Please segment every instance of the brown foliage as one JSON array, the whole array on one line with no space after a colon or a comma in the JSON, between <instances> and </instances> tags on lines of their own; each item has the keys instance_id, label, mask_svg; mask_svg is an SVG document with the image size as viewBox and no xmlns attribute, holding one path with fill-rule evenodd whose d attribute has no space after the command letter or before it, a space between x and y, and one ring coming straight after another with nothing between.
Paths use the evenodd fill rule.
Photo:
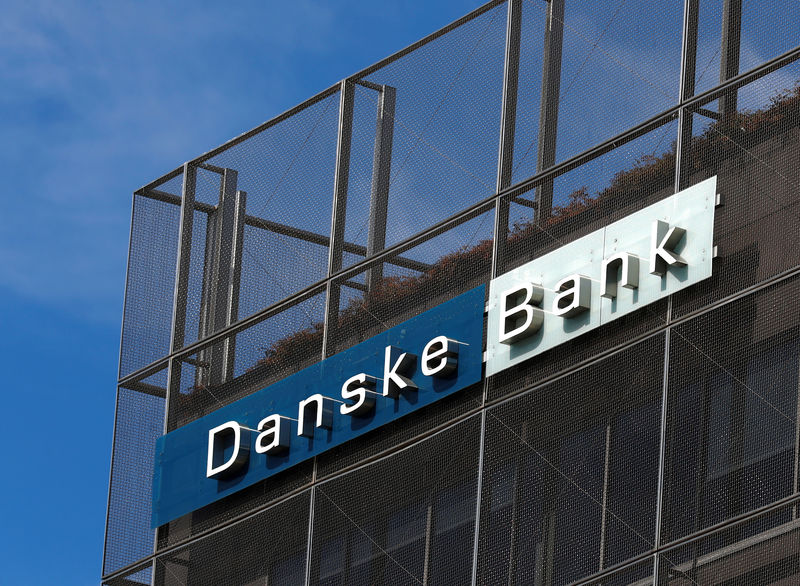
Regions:
<instances>
[{"instance_id":1,"label":"brown foliage","mask_svg":"<svg viewBox=\"0 0 800 586\"><path fill-rule=\"evenodd\" d=\"M398 308L423 307L427 301L447 292L454 282L463 281L466 275L484 275L491 260L492 240L483 240L472 246L467 246L442 256L425 272L417 276L385 277L377 288L350 302L339 314L338 329L362 333L376 326L376 320L389 322L398 312ZM719 160L767 139L792 127L800 126L800 84L775 96L768 107L752 112L743 112L727 119L711 123L701 135L694 138L692 146L692 164L695 171L705 168ZM632 201L640 195L672 184L676 154L668 152L658 156L645 155L636 160L631 168L617 172L608 186L595 195L591 195L585 185L567 196L567 203L553 207L552 214L540 228L530 221L513 224L508 239L510 245L523 241L533 233L548 229L572 218L579 218L588 211L611 202L618 204ZM290 334L273 343L262 358L251 368L271 372L284 369L301 357L320 351L322 345L323 325L317 322L312 327Z\"/></svg>"}]
</instances>

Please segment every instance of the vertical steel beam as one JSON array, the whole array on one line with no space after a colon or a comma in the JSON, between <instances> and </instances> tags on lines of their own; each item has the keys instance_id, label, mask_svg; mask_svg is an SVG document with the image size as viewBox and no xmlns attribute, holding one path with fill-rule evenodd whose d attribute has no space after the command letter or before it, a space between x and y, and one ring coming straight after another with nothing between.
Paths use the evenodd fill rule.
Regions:
<instances>
[{"instance_id":1,"label":"vertical steel beam","mask_svg":"<svg viewBox=\"0 0 800 586\"><path fill-rule=\"evenodd\" d=\"M368 257L385 249L386 232L393 138L396 97L396 88L383 84L379 96L377 114L376 133L373 162L373 169L370 202L368 239L366 252ZM372 291L380 282L383 277L383 263L378 263L367 271L366 280L368 291Z\"/></svg>"},{"instance_id":2,"label":"vertical steel beam","mask_svg":"<svg viewBox=\"0 0 800 586\"><path fill-rule=\"evenodd\" d=\"M200 313L198 322L198 340L202 340L214 331L213 319L214 315L214 289L215 273L213 269L216 255L216 247L218 228L218 215L222 213L218 205L207 214L202 286L200 304ZM210 364L212 348L207 347L200 350L197 355L198 366L195 370L195 386L199 388L209 384L209 369L198 365Z\"/></svg>"},{"instance_id":3,"label":"vertical steel beam","mask_svg":"<svg viewBox=\"0 0 800 586\"><path fill-rule=\"evenodd\" d=\"M684 15L682 53L682 72L680 82L680 100L686 100L693 96L695 91L696 65L697 56L698 36L699 10L700 0L686 0Z\"/></svg>"},{"instance_id":4,"label":"vertical steel beam","mask_svg":"<svg viewBox=\"0 0 800 586\"><path fill-rule=\"evenodd\" d=\"M217 224L214 260L214 290L213 317L213 332L218 331L228 325L230 316L230 285L233 268L233 261L235 245L237 238L237 194L238 176L237 172L231 169L225 169L222 173L218 210L216 218Z\"/></svg>"},{"instance_id":5,"label":"vertical steel beam","mask_svg":"<svg viewBox=\"0 0 800 586\"><path fill-rule=\"evenodd\" d=\"M497 194L511 185L513 172L513 162L519 79L519 70L522 22L522 0L508 0L503 79L503 92L497 168L496 189ZM474 586L478 583L478 570L484 473L485 445L487 414L485 407L488 390L488 378L483 383L482 396L481 429L478 459L476 508L474 526L471 583ZM510 204L508 198L497 198L495 209L493 246L491 264L491 278L496 276L505 253L509 220L509 210Z\"/></svg>"},{"instance_id":6,"label":"vertical steel beam","mask_svg":"<svg viewBox=\"0 0 800 586\"><path fill-rule=\"evenodd\" d=\"M222 177L216 223L215 260L213 264L213 330L209 334L227 327L238 316L238 298L241 267L244 223L244 210L246 203L246 193L237 190L238 178L237 172L231 169L224 169ZM212 347L209 376L209 384L216 385L225 382L233 373L233 354L234 345L230 338L219 342Z\"/></svg>"},{"instance_id":7,"label":"vertical steel beam","mask_svg":"<svg viewBox=\"0 0 800 586\"><path fill-rule=\"evenodd\" d=\"M435 518L435 510L433 504L433 493L429 497L429 501L427 506L424 539L423 575L422 586L428 586L430 583L431 552L432 550L436 523Z\"/></svg>"},{"instance_id":8,"label":"vertical steel beam","mask_svg":"<svg viewBox=\"0 0 800 586\"><path fill-rule=\"evenodd\" d=\"M341 81L337 142L336 163L334 181L334 190L332 206L331 237L329 252L329 276L342 269L342 259L344 239L346 209L349 180L354 98L354 84L348 80Z\"/></svg>"},{"instance_id":9,"label":"vertical steel beam","mask_svg":"<svg viewBox=\"0 0 800 586\"><path fill-rule=\"evenodd\" d=\"M190 267L197 170L195 166L185 163L183 171L183 178L175 283L174 290L170 353L174 353L184 345L189 272ZM170 397L180 390L181 370L180 363L172 358L169 363L164 422L164 433L169 432L170 410Z\"/></svg>"},{"instance_id":10,"label":"vertical steel beam","mask_svg":"<svg viewBox=\"0 0 800 586\"><path fill-rule=\"evenodd\" d=\"M315 505L317 488L316 484L316 469L317 461L315 457L314 462L314 468L312 474L312 484L309 497L309 512L307 528L306 556L304 572L304 586L310 586L312 578L313 532L314 523Z\"/></svg>"},{"instance_id":11,"label":"vertical steel beam","mask_svg":"<svg viewBox=\"0 0 800 586\"><path fill-rule=\"evenodd\" d=\"M549 0L549 8L546 23L543 58L543 68L537 158L537 173L554 165L556 158L557 131L562 61L564 18L564 0ZM548 179L537 188L537 221L540 225L550 217L552 209L553 191L553 179Z\"/></svg>"},{"instance_id":12,"label":"vertical steel beam","mask_svg":"<svg viewBox=\"0 0 800 586\"><path fill-rule=\"evenodd\" d=\"M496 189L497 194L511 185L513 173L513 161L519 81L519 70L522 24L523 0L508 0L503 79L503 92L497 168ZM489 383L487 379L483 381L482 398L481 429L478 459L476 508L474 525L471 585L475 586L478 582L478 571L482 509L487 412L485 407ZM510 202L508 198L497 198L496 202L494 224L494 235L491 265L491 277L494 278L500 270L501 261L505 256L509 219Z\"/></svg>"},{"instance_id":13,"label":"vertical steel beam","mask_svg":"<svg viewBox=\"0 0 800 586\"><path fill-rule=\"evenodd\" d=\"M724 0L722 19L721 54L720 67L720 83L724 82L738 74L740 65L741 27L742 19L742 0ZM722 95L719 100L719 110L721 115L726 118L735 114L737 110L737 89L733 88Z\"/></svg>"},{"instance_id":14,"label":"vertical steel beam","mask_svg":"<svg viewBox=\"0 0 800 586\"><path fill-rule=\"evenodd\" d=\"M241 272L244 226L246 211L246 192L237 190L238 174L234 169L223 169L221 175L219 202L214 212L209 215L207 233L199 338L210 335L231 324L238 318L238 302ZM216 386L230 379L233 375L235 339L231 338L223 340L200 352L198 364L208 364L208 370L199 382Z\"/></svg>"},{"instance_id":15,"label":"vertical steel beam","mask_svg":"<svg viewBox=\"0 0 800 586\"><path fill-rule=\"evenodd\" d=\"M665 331L659 439L659 457L657 479L656 512L653 542L653 549L658 551L662 542L665 503L668 497L667 474L668 458L672 460L672 455L667 453L671 448L668 436L668 427L670 416L670 401L669 383L671 339L671 326ZM679 88L679 100L683 101L694 95L695 89L699 12L699 0L685 0L684 8L683 31ZM685 108L679 110L679 125L676 146L674 192L680 191L688 181L692 134L692 121L693 113ZM660 579L659 574L665 569L661 569L661 554L654 553L654 583L659 583ZM666 321L671 323L673 299L671 295L668 300Z\"/></svg>"},{"instance_id":16,"label":"vertical steel beam","mask_svg":"<svg viewBox=\"0 0 800 586\"><path fill-rule=\"evenodd\" d=\"M518 581L517 576L518 560L520 556L520 536L522 521L521 509L523 505L523 489L524 485L523 472L525 465L525 460L520 450L514 458L514 471L512 483L512 506L509 531L511 535L509 549L509 564L507 578L507 585L514 586ZM520 436L520 442L523 446L527 446L529 422L525 421L522 425L522 430Z\"/></svg>"},{"instance_id":17,"label":"vertical steel beam","mask_svg":"<svg viewBox=\"0 0 800 586\"><path fill-rule=\"evenodd\" d=\"M228 274L227 289L227 300L225 310L226 326L237 321L239 312L239 298L243 257L244 235L247 193L236 189L232 202L228 204L231 209L231 220L232 228L231 249L229 255L230 264ZM236 336L231 336L224 341L224 372L225 380L232 380L234 373Z\"/></svg>"},{"instance_id":18,"label":"vertical steel beam","mask_svg":"<svg viewBox=\"0 0 800 586\"><path fill-rule=\"evenodd\" d=\"M695 90L696 63L698 36L699 8L700 0L686 0L684 15L681 66L681 74L679 84L679 100L683 101L693 97ZM679 113L679 127L676 145L675 170L675 193L688 185L689 163L691 159L691 144L693 128L693 113L682 107Z\"/></svg>"},{"instance_id":19,"label":"vertical steel beam","mask_svg":"<svg viewBox=\"0 0 800 586\"><path fill-rule=\"evenodd\" d=\"M672 461L672 456L666 452L672 448L672 442L668 441L674 434L674 430L670 429L671 435L668 439L668 425L670 417L669 369L670 365L671 333L672 328L668 327L665 332L664 341L664 359L663 363L661 403L659 438L659 454L656 503L653 543L653 549L657 551L661 547L663 528L663 520L667 488L666 480L667 474L667 457ZM654 556L654 584L659 583L660 565L661 555L657 552ZM667 322L671 322L672 297L668 298Z\"/></svg>"},{"instance_id":20,"label":"vertical steel beam","mask_svg":"<svg viewBox=\"0 0 800 586\"><path fill-rule=\"evenodd\" d=\"M610 474L612 439L612 429L613 419L609 417L606 425L604 443L604 461L603 484L601 500L601 522L598 571L602 571L605 567L605 563L607 544L608 522L608 500L610 488Z\"/></svg>"},{"instance_id":21,"label":"vertical steel beam","mask_svg":"<svg viewBox=\"0 0 800 586\"><path fill-rule=\"evenodd\" d=\"M522 25L522 0L509 0L508 4L503 85L503 93L501 127L498 159L497 188L498 192L510 186L512 181L513 158L518 95L521 39Z\"/></svg>"},{"instance_id":22,"label":"vertical steel beam","mask_svg":"<svg viewBox=\"0 0 800 586\"><path fill-rule=\"evenodd\" d=\"M795 416L795 431L794 444L793 467L793 494L800 492L800 359L796 365L798 369L797 384L797 396ZM799 504L796 502L792 508L792 519L796 519L800 513Z\"/></svg>"},{"instance_id":23,"label":"vertical steel beam","mask_svg":"<svg viewBox=\"0 0 800 586\"><path fill-rule=\"evenodd\" d=\"M181 203L176 272L173 302L173 308L172 331L170 352L174 353L182 347L184 343L186 316L186 303L188 291L188 282L190 266L197 171L196 167L185 163L183 173L182 196Z\"/></svg>"},{"instance_id":24,"label":"vertical steel beam","mask_svg":"<svg viewBox=\"0 0 800 586\"><path fill-rule=\"evenodd\" d=\"M331 235L329 249L328 277L341 270L342 266L347 197L348 191L353 115L354 93L354 84L349 80L343 80L340 85L340 97L333 201L332 206ZM329 279L327 288L322 355L323 359L327 357L332 346L331 331L338 318L340 291L340 285Z\"/></svg>"},{"instance_id":25,"label":"vertical steel beam","mask_svg":"<svg viewBox=\"0 0 800 586\"><path fill-rule=\"evenodd\" d=\"M487 411L484 407L481 412L481 427L478 460L476 499L476 511L474 524L472 569L471 578L471 586L476 586L478 583L478 569L480 542L480 522L482 515L482 500L485 452L485 437L487 418ZM484 403L485 405L486 387L487 383L484 381Z\"/></svg>"},{"instance_id":26,"label":"vertical steel beam","mask_svg":"<svg viewBox=\"0 0 800 586\"><path fill-rule=\"evenodd\" d=\"M543 501L541 527L542 540L535 552L535 574L533 582L536 586L553 584L554 562L557 545L555 541L558 518L558 498L560 478L556 471L560 470L560 460L558 451L554 449L549 453L543 448L541 458L551 463L552 467L548 466L545 470L545 486L542 497Z\"/></svg>"},{"instance_id":27,"label":"vertical steel beam","mask_svg":"<svg viewBox=\"0 0 800 586\"><path fill-rule=\"evenodd\" d=\"M522 23L522 0L508 0L506 37L501 118L496 185L497 194L512 184L515 134L519 80L519 69ZM510 201L506 198L498 198L496 205L492 270L492 277L496 276L500 261L504 256L508 231Z\"/></svg>"}]
</instances>

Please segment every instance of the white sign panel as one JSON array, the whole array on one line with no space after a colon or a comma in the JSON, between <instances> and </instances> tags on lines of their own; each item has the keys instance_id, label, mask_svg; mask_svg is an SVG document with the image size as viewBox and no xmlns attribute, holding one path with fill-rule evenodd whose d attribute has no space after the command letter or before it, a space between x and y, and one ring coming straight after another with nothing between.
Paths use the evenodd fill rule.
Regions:
<instances>
[{"instance_id":1,"label":"white sign panel","mask_svg":"<svg viewBox=\"0 0 800 586\"><path fill-rule=\"evenodd\" d=\"M716 202L716 177L713 177L519 267L490 281L486 366L486 376L499 372L711 276L712 270L714 213Z\"/></svg>"}]
</instances>

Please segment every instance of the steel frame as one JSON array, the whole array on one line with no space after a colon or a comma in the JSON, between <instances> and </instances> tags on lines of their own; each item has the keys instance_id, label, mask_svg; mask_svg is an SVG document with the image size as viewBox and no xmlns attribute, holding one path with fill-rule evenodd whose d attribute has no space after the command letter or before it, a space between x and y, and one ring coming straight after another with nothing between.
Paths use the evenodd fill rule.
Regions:
<instances>
[{"instance_id":1,"label":"steel frame","mask_svg":"<svg viewBox=\"0 0 800 586\"><path fill-rule=\"evenodd\" d=\"M766 62L761 66L741 74L721 85L696 95L595 146L527 179L522 180L499 193L476 203L430 227L426 232L417 234L386 248L372 258L355 263L330 278L349 279L368 269L375 262L390 262L399 255L457 226L493 209L498 198L520 198L543 182L565 174L678 118L681 108L700 113L704 106L718 99L724 92L740 88L800 59L800 46ZM275 303L246 318L240 320L206 340L187 345L179 354L190 355L205 342L210 342L226 334L233 335L311 297L327 284L328 277L299 291L292 297ZM176 354L172 353L152 363L120 377L119 383L146 378L164 367L169 358ZM149 189L141 188L134 195L148 197ZM172 178L168 175L161 179Z\"/></svg>"}]
</instances>

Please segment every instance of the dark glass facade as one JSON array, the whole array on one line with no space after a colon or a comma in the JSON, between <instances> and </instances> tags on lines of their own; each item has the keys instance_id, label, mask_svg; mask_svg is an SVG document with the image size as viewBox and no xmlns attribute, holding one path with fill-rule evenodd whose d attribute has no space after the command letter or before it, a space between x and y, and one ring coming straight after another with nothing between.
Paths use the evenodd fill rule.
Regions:
<instances>
[{"instance_id":1,"label":"dark glass facade","mask_svg":"<svg viewBox=\"0 0 800 586\"><path fill-rule=\"evenodd\" d=\"M800 3L745 0L644 1L510 0L490 2L454 24L134 192L103 576L103 584L605 584L792 584L800 582L800 23ZM716 211L714 276L309 461L153 530L150 517L154 446L156 438L534 259L713 175L723 202Z\"/></svg>"}]
</instances>

